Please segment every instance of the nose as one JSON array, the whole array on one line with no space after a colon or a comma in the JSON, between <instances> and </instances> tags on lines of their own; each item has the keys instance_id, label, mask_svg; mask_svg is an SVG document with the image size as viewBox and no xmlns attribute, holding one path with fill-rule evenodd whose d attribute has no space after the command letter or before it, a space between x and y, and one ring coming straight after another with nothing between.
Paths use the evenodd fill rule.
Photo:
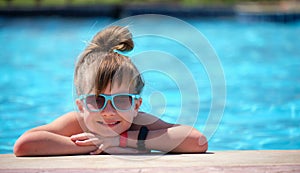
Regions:
<instances>
[{"instance_id":1,"label":"nose","mask_svg":"<svg viewBox=\"0 0 300 173\"><path fill-rule=\"evenodd\" d=\"M103 116L110 116L115 114L116 112L116 111L113 106L110 100L109 100L104 108L101 112Z\"/></svg>"}]
</instances>

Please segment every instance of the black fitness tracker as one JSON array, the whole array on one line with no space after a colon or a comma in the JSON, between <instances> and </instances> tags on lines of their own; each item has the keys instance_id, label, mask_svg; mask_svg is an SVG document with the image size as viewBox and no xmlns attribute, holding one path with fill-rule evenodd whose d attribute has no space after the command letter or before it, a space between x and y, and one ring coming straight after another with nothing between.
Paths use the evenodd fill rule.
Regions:
<instances>
[{"instance_id":1,"label":"black fitness tracker","mask_svg":"<svg viewBox=\"0 0 300 173\"><path fill-rule=\"evenodd\" d=\"M137 149L140 151L145 151L146 149L145 145L145 141L147 137L149 130L146 126L142 126L139 131L137 145Z\"/></svg>"}]
</instances>

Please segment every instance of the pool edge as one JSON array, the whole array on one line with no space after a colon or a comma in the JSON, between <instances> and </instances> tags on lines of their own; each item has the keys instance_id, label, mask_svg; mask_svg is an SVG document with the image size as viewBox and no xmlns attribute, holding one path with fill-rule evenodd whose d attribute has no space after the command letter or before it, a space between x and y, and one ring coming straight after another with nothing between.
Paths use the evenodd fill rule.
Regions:
<instances>
[{"instance_id":1,"label":"pool edge","mask_svg":"<svg viewBox=\"0 0 300 173\"><path fill-rule=\"evenodd\" d=\"M259 172L300 172L300 150L241 150L239 151L225 151L209 152L205 154L182 154L158 155L144 155L140 156L134 155L118 156L102 155L92 156L88 155L72 156L42 157L16 157L12 154L0 154L0 172L83 172L136 172L191 172Z\"/></svg>"}]
</instances>

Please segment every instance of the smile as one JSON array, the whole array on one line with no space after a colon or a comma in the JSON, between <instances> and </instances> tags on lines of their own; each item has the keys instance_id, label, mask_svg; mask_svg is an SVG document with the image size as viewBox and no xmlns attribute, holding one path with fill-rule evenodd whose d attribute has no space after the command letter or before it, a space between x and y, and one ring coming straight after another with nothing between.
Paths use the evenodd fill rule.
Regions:
<instances>
[{"instance_id":1,"label":"smile","mask_svg":"<svg viewBox=\"0 0 300 173\"><path fill-rule=\"evenodd\" d=\"M107 122L98 121L96 122L102 125L112 127L120 123L121 121Z\"/></svg>"}]
</instances>

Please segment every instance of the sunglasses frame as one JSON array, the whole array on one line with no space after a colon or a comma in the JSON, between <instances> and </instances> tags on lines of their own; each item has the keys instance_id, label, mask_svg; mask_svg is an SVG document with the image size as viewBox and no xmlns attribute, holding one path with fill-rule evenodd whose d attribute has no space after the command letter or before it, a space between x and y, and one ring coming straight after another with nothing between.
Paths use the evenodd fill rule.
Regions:
<instances>
[{"instance_id":1,"label":"sunglasses frame","mask_svg":"<svg viewBox=\"0 0 300 173\"><path fill-rule=\"evenodd\" d=\"M90 94L80 95L79 98L81 100L83 100L84 104L84 105L88 111L93 112L99 112L103 110L107 105L107 103L110 99L112 105L115 110L120 111L122 112L127 111L132 109L134 105L134 101L141 98L139 94L132 94L124 93L121 93L117 94L108 95L104 94L99 94L99 96L101 96L105 98L104 104L101 109L91 110L89 109L87 105L86 98L90 96L97 96L94 94ZM114 102L114 97L119 96L125 96L123 95L132 97L132 102L130 108L126 109L127 110L119 109L118 109Z\"/></svg>"}]
</instances>

